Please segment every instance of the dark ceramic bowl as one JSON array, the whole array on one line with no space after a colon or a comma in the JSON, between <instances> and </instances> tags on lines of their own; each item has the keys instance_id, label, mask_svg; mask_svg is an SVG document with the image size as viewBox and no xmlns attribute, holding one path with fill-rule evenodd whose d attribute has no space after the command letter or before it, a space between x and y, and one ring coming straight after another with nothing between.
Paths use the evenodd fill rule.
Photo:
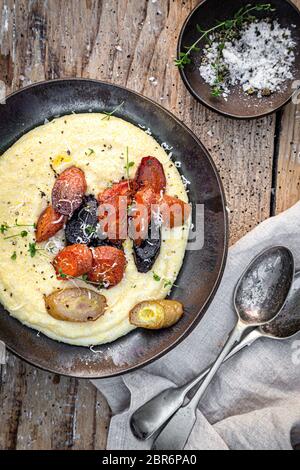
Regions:
<instances>
[{"instance_id":1,"label":"dark ceramic bowl","mask_svg":"<svg viewBox=\"0 0 300 470\"><path fill-rule=\"evenodd\" d=\"M200 75L199 68L202 58L202 51L205 41L199 44L200 51L191 54L192 63L179 70L184 83L193 96L204 105L226 116L241 119L247 119L258 118L272 113L278 110L288 102L296 91L293 85L293 80L287 80L281 91L275 93L268 97L259 98L255 96L247 96L238 85L231 88L231 93L226 100L222 97L216 98L211 95L211 88ZM206 30L216 25L217 20L225 20L233 17L240 8L248 4L254 5L264 3L271 3L277 11L269 13L254 13L259 19L267 16L273 19L277 19L282 26L286 27L297 26L292 29L293 37L297 44L295 49L296 59L293 70L294 80L300 80L300 11L288 0L270 0L265 1L259 0L226 0L222 2L218 0L204 0L190 13L183 26L179 38L177 56L181 52L186 52L185 47L194 43L200 37L197 28L197 24Z\"/></svg>"},{"instance_id":2,"label":"dark ceramic bowl","mask_svg":"<svg viewBox=\"0 0 300 470\"><path fill-rule=\"evenodd\" d=\"M55 116L92 111L97 112L110 111L123 101L125 105L115 114L129 121L151 128L153 135L159 143L166 142L173 147L174 156L182 162L182 172L191 183L189 196L192 202L204 204L204 217L205 225L204 248L196 251L187 251L182 270L170 297L181 299L187 311L181 321L171 328L159 331L136 330L112 343L95 347L96 353L87 348L67 345L53 340L23 325L12 317L0 305L0 337L11 351L35 366L60 374L85 378L97 378L108 377L127 372L144 365L166 353L190 333L203 316L218 286L223 272L227 251L227 221L223 189L214 164L207 151L192 133L170 113L152 101L127 89L98 81L79 79L67 79L34 84L9 96L5 105L0 106L0 153L3 152L25 133Z\"/></svg>"}]
</instances>

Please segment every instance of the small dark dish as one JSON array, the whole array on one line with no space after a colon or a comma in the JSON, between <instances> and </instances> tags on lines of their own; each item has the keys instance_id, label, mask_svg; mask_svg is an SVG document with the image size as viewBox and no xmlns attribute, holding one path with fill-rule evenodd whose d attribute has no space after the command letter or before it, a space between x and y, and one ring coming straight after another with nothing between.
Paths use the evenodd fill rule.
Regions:
<instances>
[{"instance_id":1,"label":"small dark dish","mask_svg":"<svg viewBox=\"0 0 300 470\"><path fill-rule=\"evenodd\" d=\"M66 79L34 84L11 95L6 99L6 104L0 107L0 152L1 154L25 133L57 115L66 115L72 113L111 111L122 102L125 102L116 115L130 122L151 128L154 137L159 143L166 142L172 147L177 160L182 161L182 172L191 183L189 196L192 202L205 204L205 224L204 247L197 251L187 251L182 269L174 287L171 297L180 299L184 305L186 312L182 320L170 329L158 331L148 331L136 330L114 342L96 347L97 354L88 348L69 345L55 341L23 325L9 315L0 304L0 339L4 341L9 349L27 361L41 368L60 374L85 378L98 378L107 377L127 372L144 365L164 354L190 333L203 316L219 284L223 272L227 251L227 221L223 189L215 167L207 151L192 133L170 113L154 102L138 94L124 88L93 80L75 79Z\"/></svg>"},{"instance_id":2,"label":"small dark dish","mask_svg":"<svg viewBox=\"0 0 300 470\"><path fill-rule=\"evenodd\" d=\"M227 101L222 97L216 98L211 95L211 89L201 76L198 69L201 63L202 51L205 41L199 43L200 52L193 52L191 56L192 62L179 71L186 87L197 100L217 112L229 117L245 119L259 118L277 111L289 101L295 91L293 87L293 80L288 80L282 91L274 93L268 97L258 98L254 95L249 96L244 93L239 85L232 87ZM200 35L196 27L198 23L202 28L207 29L216 25L217 20L222 21L233 17L238 10L248 4L256 5L263 3L271 3L272 7L276 8L276 12L256 12L255 16L262 19L267 16L275 20L277 18L282 27L297 26L292 29L293 38L297 43L295 50L296 58L293 71L295 81L300 79L300 11L288 0L259 0L227 0L223 2L216 0L203 0L190 14L183 25L178 42L177 56L181 52L186 52L185 47L194 43Z\"/></svg>"}]
</instances>

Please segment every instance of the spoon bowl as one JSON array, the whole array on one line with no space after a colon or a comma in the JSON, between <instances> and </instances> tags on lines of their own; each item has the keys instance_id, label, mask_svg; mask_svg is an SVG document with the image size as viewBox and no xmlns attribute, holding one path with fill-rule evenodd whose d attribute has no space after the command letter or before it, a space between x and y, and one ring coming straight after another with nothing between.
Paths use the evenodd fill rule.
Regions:
<instances>
[{"instance_id":1,"label":"spoon bowl","mask_svg":"<svg viewBox=\"0 0 300 470\"><path fill-rule=\"evenodd\" d=\"M264 336L271 337L274 339L287 339L292 337L296 335L300 330L300 271L295 273L293 284L286 302L279 315L271 322L267 324L260 327L260 329Z\"/></svg>"},{"instance_id":2,"label":"spoon bowl","mask_svg":"<svg viewBox=\"0 0 300 470\"><path fill-rule=\"evenodd\" d=\"M234 294L234 306L239 316L243 323L256 325L263 324L270 321L276 317L281 310L286 300L291 287L294 274L294 262L292 253L286 248L282 246L275 246L264 251L257 256L246 269L240 279L236 287Z\"/></svg>"}]
</instances>

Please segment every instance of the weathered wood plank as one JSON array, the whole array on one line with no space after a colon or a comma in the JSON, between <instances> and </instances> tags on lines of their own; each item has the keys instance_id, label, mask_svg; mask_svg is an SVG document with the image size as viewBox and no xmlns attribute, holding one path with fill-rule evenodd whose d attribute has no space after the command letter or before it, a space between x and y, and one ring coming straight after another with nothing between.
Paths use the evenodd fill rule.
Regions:
<instances>
[{"instance_id":1,"label":"weathered wood plank","mask_svg":"<svg viewBox=\"0 0 300 470\"><path fill-rule=\"evenodd\" d=\"M2 378L3 382L0 392L1 411L0 416L0 449L95 449L104 449L106 444L106 430L110 417L110 412L107 404L101 395L89 381L70 379L41 371L26 364L9 353L8 360Z\"/></svg>"},{"instance_id":2,"label":"weathered wood plank","mask_svg":"<svg viewBox=\"0 0 300 470\"><path fill-rule=\"evenodd\" d=\"M290 207L299 200L300 196L300 104L296 105L291 102L286 108L283 114L282 121L281 138L279 148L276 187L276 213L281 212Z\"/></svg>"},{"instance_id":3,"label":"weathered wood plank","mask_svg":"<svg viewBox=\"0 0 300 470\"><path fill-rule=\"evenodd\" d=\"M282 116L278 156L276 182L275 192L276 198L276 203L275 208L277 213L281 212L290 207L300 199L300 93L294 98L298 103L290 103L285 109ZM293 0L296 6L300 9L300 0Z\"/></svg>"},{"instance_id":4,"label":"weathered wood plank","mask_svg":"<svg viewBox=\"0 0 300 470\"><path fill-rule=\"evenodd\" d=\"M211 152L222 177L227 196L230 213L232 243L258 223L270 215L270 207L275 121L274 115L258 121L240 122L223 118L204 108L191 97L185 88L173 63L179 31L186 16L198 2L194 0L179 1L161 0L155 2L143 0L113 0L109 1L91 0L54 0L48 1L0 0L0 79L6 81L8 92L33 82L51 78L79 76L96 78L120 84L142 93L163 105L190 126ZM109 410L103 398L89 383L63 378L58 379L52 375L35 369L10 356L0 395L3 405L0 414L0 448L104 448L109 415Z\"/></svg>"}]
</instances>

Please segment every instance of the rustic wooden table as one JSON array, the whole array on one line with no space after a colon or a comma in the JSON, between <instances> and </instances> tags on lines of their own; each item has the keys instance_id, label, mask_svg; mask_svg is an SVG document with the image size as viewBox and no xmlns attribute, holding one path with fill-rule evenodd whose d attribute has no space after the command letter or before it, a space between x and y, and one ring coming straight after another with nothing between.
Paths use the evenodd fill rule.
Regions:
<instances>
[{"instance_id":1,"label":"rustic wooden table","mask_svg":"<svg viewBox=\"0 0 300 470\"><path fill-rule=\"evenodd\" d=\"M209 149L219 170L226 192L230 216L231 244L265 219L288 208L300 198L300 106L289 104L282 112L254 121L238 121L223 118L200 105L187 92L173 63L179 31L186 17L198 0L0 0L0 79L6 82L8 92L18 89L33 82L61 77L86 77L95 78L126 86L156 100L187 124ZM0 394L0 449L104 449L111 412L104 398L88 381L65 378L39 371L8 353L8 362L3 372ZM300 7L300 0L293 1Z\"/></svg>"}]
</instances>

